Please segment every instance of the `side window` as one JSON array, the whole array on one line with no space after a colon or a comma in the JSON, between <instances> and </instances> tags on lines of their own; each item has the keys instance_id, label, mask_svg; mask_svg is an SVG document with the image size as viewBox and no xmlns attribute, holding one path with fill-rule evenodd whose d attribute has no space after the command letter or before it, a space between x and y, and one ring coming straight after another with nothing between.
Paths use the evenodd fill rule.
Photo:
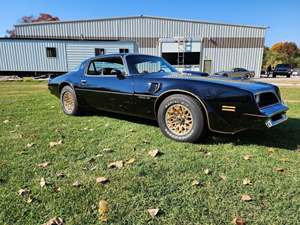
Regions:
<instances>
[{"instance_id":1,"label":"side window","mask_svg":"<svg viewBox=\"0 0 300 225\"><path fill-rule=\"evenodd\" d=\"M57 48L51 47L46 47L46 56L49 58L55 58L57 56L56 49Z\"/></svg>"},{"instance_id":2,"label":"side window","mask_svg":"<svg viewBox=\"0 0 300 225\"><path fill-rule=\"evenodd\" d=\"M102 55L106 54L105 53L105 49L101 48L95 48L95 56Z\"/></svg>"},{"instance_id":3,"label":"side window","mask_svg":"<svg viewBox=\"0 0 300 225\"><path fill-rule=\"evenodd\" d=\"M119 53L129 53L129 49L127 48L120 48L119 51Z\"/></svg>"},{"instance_id":4,"label":"side window","mask_svg":"<svg viewBox=\"0 0 300 225\"><path fill-rule=\"evenodd\" d=\"M125 70L122 59L121 57L113 57L111 58L103 58L94 60L89 64L87 72L88 75L116 75L120 73L124 73L126 71Z\"/></svg>"}]
</instances>

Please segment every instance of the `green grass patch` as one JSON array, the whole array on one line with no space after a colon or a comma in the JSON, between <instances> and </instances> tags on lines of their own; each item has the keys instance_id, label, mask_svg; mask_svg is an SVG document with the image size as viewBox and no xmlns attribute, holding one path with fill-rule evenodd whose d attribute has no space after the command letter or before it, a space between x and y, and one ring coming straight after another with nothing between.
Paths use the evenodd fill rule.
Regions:
<instances>
[{"instance_id":1,"label":"green grass patch","mask_svg":"<svg viewBox=\"0 0 300 225\"><path fill-rule=\"evenodd\" d=\"M300 103L295 102L289 103L288 122L270 130L249 131L233 136L212 134L201 144L178 143L164 137L156 125L147 122L137 121L133 118L110 116L104 113L75 117L66 116L62 113L58 99L50 95L45 82L0 82L0 224L18 225L41 224L56 216L62 217L66 224L99 224L98 204L101 199L105 199L109 205L108 220L107 224L170 224L174 225L201 224L213 225L228 224L237 216L243 217L249 224L296 225L300 220L300 154L297 150L300 143ZM300 89L290 88L284 88L280 91L286 100L300 100ZM108 169L107 164L117 160L127 160L135 157L135 162L120 169ZM18 195L18 190L25 187L29 188L33 202L26 203L27 198ZM153 220L147 212L147 208L160 208L160 213ZM110 182L105 185L96 184L95 178L99 176L109 177ZM159 149L163 154L155 158L148 155L148 150ZM240 200L242 194L249 194L254 199L248 203ZM63 140L62 144L49 149L49 142ZM37 164L48 161L52 163L47 168L39 168ZM41 188L39 182L43 176L49 184ZM250 178L252 185L243 185L243 178ZM71 185L78 179L82 185L78 188ZM191 186L194 179L200 182L200 186ZM55 175L62 171L66 176L62 178ZM251 155L251 160L244 160L244 155ZM208 169L212 172L206 176L204 169ZM276 168L283 168L284 172L276 172ZM220 179L220 175L226 175L226 180ZM30 148L26 145L30 143L34 143ZM111 152L103 150L110 147ZM58 186L60 191L55 191Z\"/></svg>"}]
</instances>

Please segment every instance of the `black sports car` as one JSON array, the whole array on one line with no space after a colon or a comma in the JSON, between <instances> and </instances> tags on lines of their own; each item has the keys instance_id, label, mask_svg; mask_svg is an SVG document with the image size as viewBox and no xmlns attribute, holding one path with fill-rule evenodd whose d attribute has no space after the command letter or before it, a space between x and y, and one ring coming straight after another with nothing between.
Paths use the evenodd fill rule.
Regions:
<instances>
[{"instance_id":1,"label":"black sports car","mask_svg":"<svg viewBox=\"0 0 300 225\"><path fill-rule=\"evenodd\" d=\"M162 58L155 56L136 54L114 54L94 57L83 62L77 69L64 75L49 80L49 88L52 94L60 98L63 112L68 115L75 115L86 108L91 107L101 110L122 113L157 120L162 132L168 137L180 141L194 142L200 139L207 130L223 133L233 134L249 128L265 127L270 128L288 119L285 112L289 109L282 101L278 87L269 84L247 80L234 80L226 78L213 78L181 73L178 72Z\"/></svg>"}]
</instances>

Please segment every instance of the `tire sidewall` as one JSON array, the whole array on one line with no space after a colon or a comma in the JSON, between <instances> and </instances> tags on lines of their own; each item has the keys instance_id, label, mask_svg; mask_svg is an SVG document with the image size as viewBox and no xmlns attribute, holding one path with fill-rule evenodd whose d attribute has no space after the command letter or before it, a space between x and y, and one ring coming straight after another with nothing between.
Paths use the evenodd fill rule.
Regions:
<instances>
[{"instance_id":1,"label":"tire sidewall","mask_svg":"<svg viewBox=\"0 0 300 225\"><path fill-rule=\"evenodd\" d=\"M203 113L200 106L199 106L198 102L191 97L183 95L177 95L179 94L171 96L170 96L165 99L161 104L158 111L158 121L161 131L168 137L178 141L187 142L194 142L198 140L203 133L205 128L204 123L204 118ZM166 124L165 119L166 113L169 107L175 104L180 104L188 108L191 112L193 120L193 125L191 130L188 134L181 136L179 136L170 131Z\"/></svg>"},{"instance_id":2,"label":"tire sidewall","mask_svg":"<svg viewBox=\"0 0 300 225\"><path fill-rule=\"evenodd\" d=\"M65 114L70 115L76 115L78 112L78 105L77 98L75 92L72 87L68 86L64 86L61 91L60 96L60 100L62 109ZM68 112L65 108L63 99L63 95L67 92L71 93L74 100L74 107L72 111L73 112Z\"/></svg>"}]
</instances>

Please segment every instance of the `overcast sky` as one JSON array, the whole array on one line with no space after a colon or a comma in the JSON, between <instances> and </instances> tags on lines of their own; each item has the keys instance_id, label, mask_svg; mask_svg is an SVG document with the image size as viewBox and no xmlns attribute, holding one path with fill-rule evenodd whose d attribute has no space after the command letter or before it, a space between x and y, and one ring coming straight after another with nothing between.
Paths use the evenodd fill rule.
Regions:
<instances>
[{"instance_id":1,"label":"overcast sky","mask_svg":"<svg viewBox=\"0 0 300 225\"><path fill-rule=\"evenodd\" d=\"M267 32L266 41L266 45L270 46L275 43L281 41L294 41L300 48L300 0L287 0L283 1L275 0L218 0L211 1L191 0L85 0L83 1L69 0L2 0L0 11L0 36L6 35L6 30L12 28L13 24L16 24L21 17L27 15L32 15L36 16L40 13L49 13L58 17L62 20L85 19L119 16L140 15L148 15L188 19L193 19L217 22L252 25L262 25L270 27Z\"/></svg>"}]
</instances>

